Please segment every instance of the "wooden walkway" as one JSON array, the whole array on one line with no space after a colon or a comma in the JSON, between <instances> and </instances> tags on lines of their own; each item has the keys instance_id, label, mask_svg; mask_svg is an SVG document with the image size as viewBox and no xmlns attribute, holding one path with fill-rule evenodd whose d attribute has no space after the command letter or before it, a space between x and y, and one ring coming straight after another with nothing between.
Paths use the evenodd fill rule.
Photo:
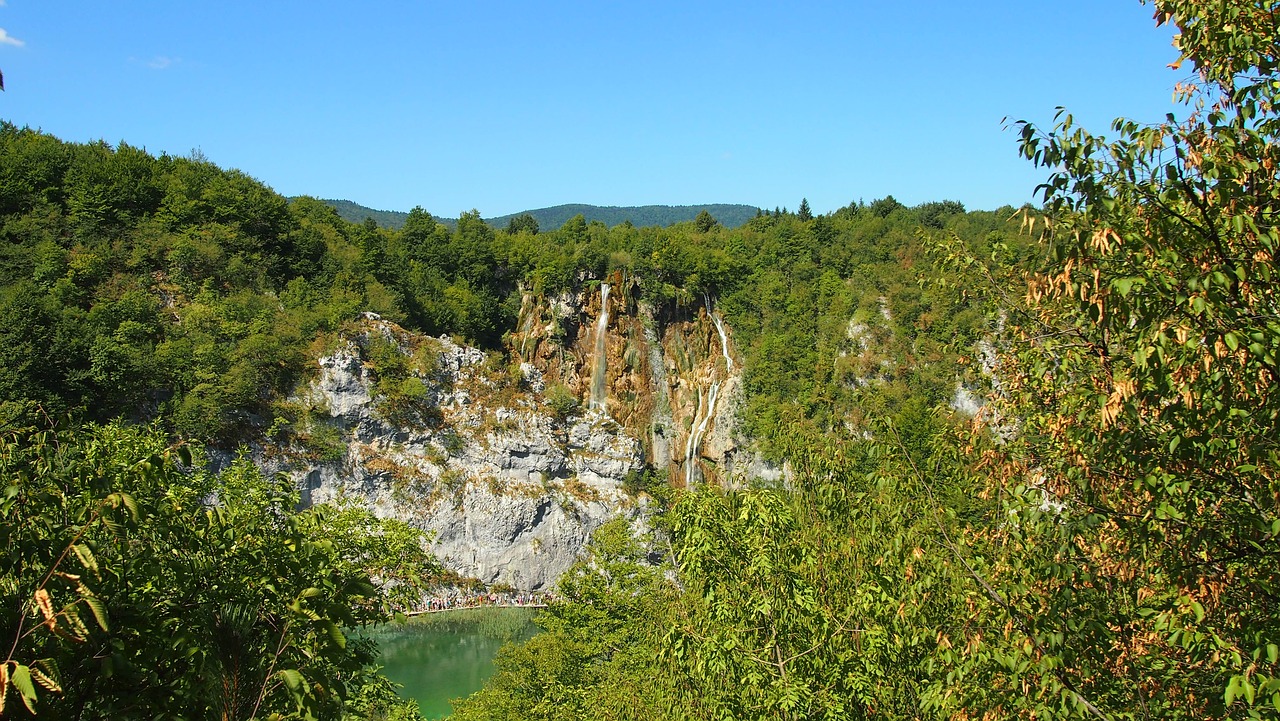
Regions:
<instances>
[{"instance_id":1,"label":"wooden walkway","mask_svg":"<svg viewBox=\"0 0 1280 721\"><path fill-rule=\"evenodd\" d=\"M536 604L538 603L520 604L509 603L505 604L489 604L465 606L460 606L448 608L422 610L406 612L404 615L409 617L427 614L480 609L493 608L546 608L549 606L544 603Z\"/></svg>"}]
</instances>

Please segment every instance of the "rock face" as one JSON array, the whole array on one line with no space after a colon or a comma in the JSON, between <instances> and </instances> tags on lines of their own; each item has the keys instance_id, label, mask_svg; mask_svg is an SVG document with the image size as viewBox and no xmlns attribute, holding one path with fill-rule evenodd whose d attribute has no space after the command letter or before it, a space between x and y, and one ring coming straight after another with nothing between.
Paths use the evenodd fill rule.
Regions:
<instances>
[{"instance_id":1,"label":"rock face","mask_svg":"<svg viewBox=\"0 0 1280 721\"><path fill-rule=\"evenodd\" d=\"M303 490L306 504L351 499L366 504L381 516L399 518L432 533L432 549L446 567L468 577L525 590L548 588L576 560L592 531L619 514L633 517L643 514L644 504L621 490L628 475L644 467L639 441L602 413L560 417L536 390L543 384L537 369L526 365L516 375L492 369L484 352L455 344L447 338L419 338L375 317L366 317L362 330L319 359L319 376L292 401L299 410L293 441L262 454L268 470L290 473ZM386 400L378 395L380 373L371 360L371 346L391 343L404 357L428 355L427 369L411 369L397 384L416 384L417 404L437 412L428 423L394 422ZM327 450L317 439L329 438Z\"/></svg>"},{"instance_id":2,"label":"rock face","mask_svg":"<svg viewBox=\"0 0 1280 721\"><path fill-rule=\"evenodd\" d=\"M692 306L653 308L638 301L639 283L616 273L600 281L582 279L577 290L549 297L526 293L505 356L459 345L447 338L426 338L369 314L318 359L317 374L290 400L289 427L259 454L266 470L287 472L299 483L306 504L353 499L382 516L401 519L432 533L432 550L447 568L467 577L524 590L547 589L575 562L594 529L620 514L642 522L646 504L623 490L629 477L649 468L678 486L712 482L729 485L776 473L745 449L736 418L742 400L741 367L735 360L731 335L709 297Z\"/></svg>"},{"instance_id":3,"label":"rock face","mask_svg":"<svg viewBox=\"0 0 1280 721\"><path fill-rule=\"evenodd\" d=\"M646 463L678 486L707 482L732 483L743 481L756 459L743 451L745 444L738 431L737 414L742 402L741 365L735 360L732 336L709 297L691 305L656 308L639 300L639 282L618 272L598 281L584 281L578 289L542 299L526 292L516 330L511 335L511 352L525 364L538 369L548 384L555 383L576 397L604 411L643 442Z\"/></svg>"}]
</instances>

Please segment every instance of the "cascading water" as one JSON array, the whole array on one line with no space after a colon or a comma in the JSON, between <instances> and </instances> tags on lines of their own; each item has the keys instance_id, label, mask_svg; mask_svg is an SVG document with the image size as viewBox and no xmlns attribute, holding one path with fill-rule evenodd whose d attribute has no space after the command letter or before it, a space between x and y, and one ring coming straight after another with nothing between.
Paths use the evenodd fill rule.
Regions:
<instances>
[{"instance_id":1,"label":"cascading water","mask_svg":"<svg viewBox=\"0 0 1280 721\"><path fill-rule=\"evenodd\" d=\"M697 389L698 404L686 442L685 455L685 477L687 486L692 485L696 474L695 457L708 429L709 424L715 416L715 408L721 381L714 378L719 373L714 373L707 389L705 408L704 408L702 388ZM714 311L709 295L704 295L704 303L707 314L713 322L719 337L726 373L733 373L733 361L730 355L727 337L722 320Z\"/></svg>"},{"instance_id":2,"label":"cascading water","mask_svg":"<svg viewBox=\"0 0 1280 721\"><path fill-rule=\"evenodd\" d=\"M688 436L686 440L685 457L685 475L686 487L691 487L693 483L694 469L693 458L697 448L695 442L700 415L702 414L702 403L703 399L700 387L697 391L697 405Z\"/></svg>"},{"instance_id":3,"label":"cascading water","mask_svg":"<svg viewBox=\"0 0 1280 721\"><path fill-rule=\"evenodd\" d=\"M702 395L699 389L699 405L694 417L694 425L691 429L686 450L686 486L692 486L695 470L694 457L707 430L708 423L714 415L714 411L720 382L712 381L709 387L705 412L699 421L699 415L702 411Z\"/></svg>"},{"instance_id":4,"label":"cascading water","mask_svg":"<svg viewBox=\"0 0 1280 721\"><path fill-rule=\"evenodd\" d=\"M519 316L521 319L518 328L520 335L520 354L523 355L527 352L527 347L533 326L537 320L535 312L536 306L531 295L527 293L522 293L522 302Z\"/></svg>"},{"instance_id":5,"label":"cascading water","mask_svg":"<svg viewBox=\"0 0 1280 721\"><path fill-rule=\"evenodd\" d=\"M726 370L731 373L733 369L733 362L729 354L727 337L724 328L721 318L716 314L710 313L711 317L719 335L721 343L723 357L726 363Z\"/></svg>"},{"instance_id":6,"label":"cascading water","mask_svg":"<svg viewBox=\"0 0 1280 721\"><path fill-rule=\"evenodd\" d=\"M722 355L726 363L726 370L731 374L733 367L733 362L729 352L727 337L722 320L715 312L709 294L704 294L704 306L708 315L711 319L718 333L722 350Z\"/></svg>"},{"instance_id":7,"label":"cascading water","mask_svg":"<svg viewBox=\"0 0 1280 721\"><path fill-rule=\"evenodd\" d=\"M606 385L607 377L606 338L608 322L608 308L609 284L601 282L601 308L596 325L595 336L594 364L589 402L589 408L602 411L606 411Z\"/></svg>"}]
</instances>

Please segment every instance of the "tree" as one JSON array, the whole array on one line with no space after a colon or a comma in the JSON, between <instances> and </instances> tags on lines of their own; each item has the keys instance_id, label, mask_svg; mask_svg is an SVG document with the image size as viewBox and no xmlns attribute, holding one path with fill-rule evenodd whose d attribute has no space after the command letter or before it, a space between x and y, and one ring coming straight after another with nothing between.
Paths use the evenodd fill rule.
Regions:
<instances>
[{"instance_id":1,"label":"tree","mask_svg":"<svg viewBox=\"0 0 1280 721\"><path fill-rule=\"evenodd\" d=\"M867 206L871 213L879 217L886 217L896 210L903 207L891 194L884 198L875 200Z\"/></svg>"},{"instance_id":2,"label":"tree","mask_svg":"<svg viewBox=\"0 0 1280 721\"><path fill-rule=\"evenodd\" d=\"M702 209L697 215L694 222L695 228L699 233L707 233L718 224L716 220L706 209Z\"/></svg>"},{"instance_id":3,"label":"tree","mask_svg":"<svg viewBox=\"0 0 1280 721\"><path fill-rule=\"evenodd\" d=\"M983 463L993 463L986 495L1005 499L1014 531L1002 535L1011 564L983 579L1014 632L987 636L979 643L955 644L956 675L974 681L946 702L961 706L997 695L1067 713L1100 717L1217 718L1274 717L1280 712L1280 443L1280 281L1275 272L1280 204L1280 47L1273 3L1156 1L1156 22L1177 25L1178 65L1190 62L1196 77L1178 86L1188 114L1147 127L1123 118L1114 122L1110 141L1080 128L1064 110L1049 134L1028 123L1018 123L1023 154L1052 173L1041 187L1045 214L1027 213L1027 221L1040 228L1049 255L1029 279L1025 303L1008 297L1009 344L998 366L1005 395L998 408L1013 441ZM1005 669L980 670L982 656L1001 658Z\"/></svg>"},{"instance_id":4,"label":"tree","mask_svg":"<svg viewBox=\"0 0 1280 721\"><path fill-rule=\"evenodd\" d=\"M948 216L964 213L964 205L957 201L926 202L914 208L914 209L923 227L939 229L943 227L945 220Z\"/></svg>"},{"instance_id":5,"label":"tree","mask_svg":"<svg viewBox=\"0 0 1280 721\"><path fill-rule=\"evenodd\" d=\"M539 224L535 217L526 212L518 216L511 218L508 224L507 233L513 235L523 232L533 235L537 235L539 231Z\"/></svg>"},{"instance_id":6,"label":"tree","mask_svg":"<svg viewBox=\"0 0 1280 721\"><path fill-rule=\"evenodd\" d=\"M813 216L806 198L802 198L802 201L797 212L798 219L803 222L807 222L813 219Z\"/></svg>"},{"instance_id":7,"label":"tree","mask_svg":"<svg viewBox=\"0 0 1280 721\"><path fill-rule=\"evenodd\" d=\"M585 558L568 570L557 588L557 599L537 621L544 631L522 645L504 647L495 661L496 673L486 688L457 705L453 718L463 721L482 719L489 721L631 719L638 721L671 714L675 704L670 674L653 668L660 634L671 622L669 615L674 588L665 575L669 568L647 562L654 544L651 536L636 537L628 521L619 517L594 531Z\"/></svg>"},{"instance_id":8,"label":"tree","mask_svg":"<svg viewBox=\"0 0 1280 721\"><path fill-rule=\"evenodd\" d=\"M354 240L360 251L360 268L374 277L381 279L393 276L392 269L388 268L386 262L386 238L374 219L370 217L366 217L363 223L359 226L354 235Z\"/></svg>"},{"instance_id":9,"label":"tree","mask_svg":"<svg viewBox=\"0 0 1280 721\"><path fill-rule=\"evenodd\" d=\"M565 240L572 243L579 244L585 243L588 239L588 225L583 214L579 213L566 221L559 230Z\"/></svg>"},{"instance_id":10,"label":"tree","mask_svg":"<svg viewBox=\"0 0 1280 721\"><path fill-rule=\"evenodd\" d=\"M298 512L298 495L286 482L266 479L244 458L218 477L192 468L190 454L172 447L158 430L115 425L77 429L6 428L0 438L0 469L8 484L0 506L0 609L0 633L9 651L1 666L0 708L7 718L36 712L52 718L183 717L241 719L278 713L312 718L340 716L345 701L380 683L374 669L375 649L342 630L380 621L422 587L435 568L424 553L420 533L403 524L386 524L355 508L318 507Z\"/></svg>"}]
</instances>

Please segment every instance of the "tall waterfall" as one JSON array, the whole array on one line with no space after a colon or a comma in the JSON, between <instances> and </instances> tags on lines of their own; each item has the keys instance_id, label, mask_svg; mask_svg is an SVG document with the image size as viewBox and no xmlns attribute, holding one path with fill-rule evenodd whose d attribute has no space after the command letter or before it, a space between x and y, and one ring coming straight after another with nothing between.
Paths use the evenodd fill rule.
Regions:
<instances>
[{"instance_id":1,"label":"tall waterfall","mask_svg":"<svg viewBox=\"0 0 1280 721\"><path fill-rule=\"evenodd\" d=\"M726 370L731 373L733 369L733 362L729 352L727 337L722 320L714 310L713 304L710 298L709 294L704 293L704 304L707 314L711 319L718 333L722 350L722 355L726 363Z\"/></svg>"},{"instance_id":2,"label":"tall waterfall","mask_svg":"<svg viewBox=\"0 0 1280 721\"><path fill-rule=\"evenodd\" d=\"M606 339L608 322L608 299L610 287L608 283L601 282L601 308L596 325L595 334L594 364L589 403L589 408L602 411L606 411L606 389L607 375Z\"/></svg>"},{"instance_id":3,"label":"tall waterfall","mask_svg":"<svg viewBox=\"0 0 1280 721\"><path fill-rule=\"evenodd\" d=\"M518 331L520 335L520 353L522 356L527 352L527 348L532 329L535 323L538 319L536 315L536 306L530 293L522 292L521 306L519 314L520 321L518 327Z\"/></svg>"},{"instance_id":4,"label":"tall waterfall","mask_svg":"<svg viewBox=\"0 0 1280 721\"><path fill-rule=\"evenodd\" d=\"M720 337L722 352L726 365L727 371L731 373L733 369L733 362L729 354L727 337L724 328L721 318L716 313L709 313Z\"/></svg>"},{"instance_id":5,"label":"tall waterfall","mask_svg":"<svg viewBox=\"0 0 1280 721\"><path fill-rule=\"evenodd\" d=\"M685 455L685 477L686 487L691 487L693 483L694 471L694 465L693 460L697 449L695 441L697 434L697 428L702 411L703 399L701 389L697 388L697 405L686 442Z\"/></svg>"},{"instance_id":6,"label":"tall waterfall","mask_svg":"<svg viewBox=\"0 0 1280 721\"><path fill-rule=\"evenodd\" d=\"M701 388L698 392L698 405L688 439L686 443L686 487L692 486L695 473L695 458L702 439L707 430L708 424L714 415L720 382L712 381L709 387L705 412L703 408Z\"/></svg>"},{"instance_id":7,"label":"tall waterfall","mask_svg":"<svg viewBox=\"0 0 1280 721\"><path fill-rule=\"evenodd\" d=\"M695 457L711 421L714 417L720 382L713 379L709 384L706 396L705 409L702 388L697 389L698 402L686 442L685 455L685 472L686 486L692 486L695 475ZM704 295L704 303L707 314L711 319L718 333L727 373L732 373L733 363L729 350L727 337L722 320L714 311L709 295Z\"/></svg>"}]
</instances>

